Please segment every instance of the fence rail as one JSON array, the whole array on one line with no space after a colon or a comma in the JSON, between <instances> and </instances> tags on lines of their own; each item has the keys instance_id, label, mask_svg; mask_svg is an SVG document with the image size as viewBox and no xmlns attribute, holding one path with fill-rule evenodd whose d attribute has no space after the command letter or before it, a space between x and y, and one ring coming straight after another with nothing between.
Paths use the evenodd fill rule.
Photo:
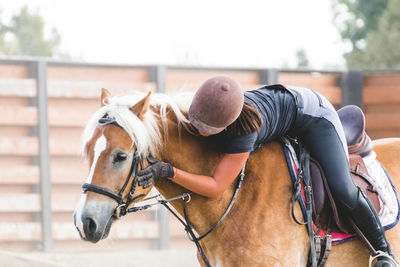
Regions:
<instances>
[{"instance_id":1,"label":"fence rail","mask_svg":"<svg viewBox=\"0 0 400 267\"><path fill-rule=\"evenodd\" d=\"M339 72L325 71L302 71L250 68L216 68L145 65L120 65L49 61L41 59L0 59L0 143L0 248L26 250L40 249L49 250L105 249L104 245L93 247L80 241L72 222L72 212L78 201L81 191L80 187L89 168L80 155L80 137L84 125L90 116L99 106L100 88L105 87L117 95L129 94L132 90L146 91L150 90L169 94L173 94L181 90L194 91L209 77L217 75L228 75L234 77L248 91L264 84L281 83L311 88L325 95L337 108L346 104L356 104L363 108L366 114L367 130L373 138L400 136L400 71L392 70L388 72L358 71ZM111 232L111 237L119 242L113 242L111 247L118 249L132 247L123 244L140 244L140 248L158 248L162 249L186 245L184 232L175 220L169 220L169 216L163 209L152 209L139 214L134 214L114 226Z\"/></svg>"}]
</instances>

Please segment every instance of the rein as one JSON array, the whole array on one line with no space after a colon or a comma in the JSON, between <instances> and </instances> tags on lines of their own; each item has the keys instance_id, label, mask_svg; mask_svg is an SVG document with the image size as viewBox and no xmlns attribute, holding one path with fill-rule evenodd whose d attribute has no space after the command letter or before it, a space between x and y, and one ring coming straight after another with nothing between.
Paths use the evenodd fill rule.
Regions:
<instances>
[{"instance_id":1,"label":"rein","mask_svg":"<svg viewBox=\"0 0 400 267\"><path fill-rule=\"evenodd\" d=\"M139 161L142 169L142 161L136 153L135 154L132 163L131 169L125 182L124 185L118 194L106 188L87 183L82 185L83 191L85 193L89 191L95 192L112 198L118 202L118 205L114 212L114 216L117 218L123 217L129 213L145 210L153 206L161 204L171 213L177 218L179 222L183 225L188 237L190 241L194 242L206 266L211 267L208 259L199 241L200 241L213 231L216 227L220 225L230 211L236 199L244 178L245 165L238 176L236 187L228 207L220 218L210 229L200 236L196 236L193 230L193 227L188 217L187 209L187 205L191 200L191 193L185 193L181 195L167 199L157 199L157 202L136 207L127 208L133 201L144 196L143 194L133 197L136 187L137 181L136 177ZM179 217L179 215L167 204L170 202L178 199L182 199L183 203L184 220ZM124 203L122 195L126 188L131 176L134 176L129 194L127 199ZM158 197L162 197L160 193L158 195L143 199L141 202L157 198Z\"/></svg>"},{"instance_id":2,"label":"rein","mask_svg":"<svg viewBox=\"0 0 400 267\"><path fill-rule=\"evenodd\" d=\"M200 236L196 236L193 230L193 226L192 226L188 217L187 210L187 203L189 203L191 199L191 193L185 193L181 195L172 198L159 200L155 203L145 205L137 207L130 208L127 212L135 212L147 209L155 205L161 204L162 205L177 218L179 222L183 225L188 237L190 241L194 242L204 262L207 267L211 267L208 259L204 252L204 251L199 242L214 230L218 226L219 226L228 214L233 206L238 194L240 188L244 179L245 165L238 176L238 179L234 193L228 206L224 213L217 222L210 229ZM170 202L178 199L182 199L183 205L184 220L179 217L179 215L167 204ZM143 200L144 201L162 196L160 194Z\"/></svg>"}]
</instances>

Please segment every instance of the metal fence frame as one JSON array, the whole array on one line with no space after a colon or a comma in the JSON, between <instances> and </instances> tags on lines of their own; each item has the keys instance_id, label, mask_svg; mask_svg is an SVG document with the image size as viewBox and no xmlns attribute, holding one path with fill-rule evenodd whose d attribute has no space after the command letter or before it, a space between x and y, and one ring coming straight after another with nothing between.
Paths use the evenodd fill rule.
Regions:
<instances>
[{"instance_id":1,"label":"metal fence frame","mask_svg":"<svg viewBox=\"0 0 400 267\"><path fill-rule=\"evenodd\" d=\"M316 72L320 73L337 74L339 75L338 83L341 88L342 98L341 105L355 104L362 107L363 76L364 72L359 70L341 71L299 70L280 70L272 68L267 69L257 68L239 68L205 67L172 66L158 65L129 65L88 63L61 61L39 58L24 57L22 58L0 58L0 64L12 64L23 65L28 68L28 74L29 78L35 79L37 83L37 96L32 102L38 109L39 124L36 130L32 131L39 137L39 144L40 154L37 160L40 170L40 191L42 208L41 215L42 238L41 243L42 250L47 251L52 250L53 242L51 227L52 223L51 194L51 184L49 167L50 165L50 158L48 138L49 134L47 96L47 66L87 67L96 68L134 68L147 69L149 76L149 81L156 84L158 93L166 93L166 73L168 69L173 69L219 71L251 71L258 72L260 84L272 84L277 83L280 72L305 73L311 73ZM160 236L157 245L159 249L167 249L169 245L168 216L166 209L160 209L157 216L160 229ZM393 70L393 72L399 72L399 70Z\"/></svg>"}]
</instances>

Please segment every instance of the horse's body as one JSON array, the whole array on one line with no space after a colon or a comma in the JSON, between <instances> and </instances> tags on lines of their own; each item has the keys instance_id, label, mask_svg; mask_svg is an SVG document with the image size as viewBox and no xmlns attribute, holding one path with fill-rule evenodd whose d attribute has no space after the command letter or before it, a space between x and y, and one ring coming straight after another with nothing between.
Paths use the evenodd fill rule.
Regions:
<instances>
[{"instance_id":1,"label":"horse's body","mask_svg":"<svg viewBox=\"0 0 400 267\"><path fill-rule=\"evenodd\" d=\"M249 159L246 168L244 181L234 206L223 222L201 242L201 243L212 266L305 266L308 257L309 243L306 227L295 224L290 214L290 200L292 193L292 185L280 143L273 142L264 145ZM179 128L178 119L174 112L167 112L168 131L162 131L164 143L155 154L160 159L171 163L178 168L191 172L211 176L222 154L222 149L208 138L194 136ZM188 204L188 214L191 222L199 234L206 232L220 217L225 210L232 196L234 184L219 199L210 199L193 194L192 199ZM369 253L359 241L353 241L334 247L326 266L368 266ZM82 218L89 214L97 224L96 228L103 229L102 238L106 236L112 221L112 208L104 208L102 214L96 214L92 209L103 205L116 208L111 204L114 200L88 191L78 213ZM375 143L374 149L380 162L385 166L396 187L400 184L400 165L397 161L400 157L400 139L387 139ZM154 185L166 199L188 191L171 181L165 179ZM108 141L117 134L125 140L130 137L117 127L109 126L94 131L93 137L89 142L95 143L102 133ZM400 229L398 226L386 232L394 253L400 258ZM106 187L106 183L95 176L100 176L101 168L92 168L92 183ZM182 202L178 200L170 203L182 214ZM161 110L155 105L150 108L157 114ZM121 174L121 180L114 188L118 188L125 176ZM94 156L88 153L92 165ZM301 212L297 206L296 211L300 217ZM86 233L86 239L95 242L99 240L91 240ZM95 144L86 146L90 150ZM149 192L141 190L135 194ZM102 162L100 153L98 162ZM199 262L204 265L200 257ZM78 228L82 234L83 229ZM104 226L100 227L101 222Z\"/></svg>"}]
</instances>

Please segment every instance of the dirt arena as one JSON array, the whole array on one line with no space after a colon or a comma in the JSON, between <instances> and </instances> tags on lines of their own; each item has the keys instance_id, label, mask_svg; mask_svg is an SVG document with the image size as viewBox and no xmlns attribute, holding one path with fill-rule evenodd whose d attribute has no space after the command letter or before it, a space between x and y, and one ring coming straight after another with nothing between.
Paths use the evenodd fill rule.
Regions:
<instances>
[{"instance_id":1,"label":"dirt arena","mask_svg":"<svg viewBox=\"0 0 400 267\"><path fill-rule=\"evenodd\" d=\"M128 267L160 266L165 267L171 266L176 267L196 267L200 265L197 262L194 250L185 250L179 251L175 250L157 251L145 250L147 251L123 252L112 252L106 253L98 252L82 253L84 252L74 253L19 253L3 251L0 251L0 266L15 267L76 267L80 266L91 267L109 266Z\"/></svg>"}]
</instances>

